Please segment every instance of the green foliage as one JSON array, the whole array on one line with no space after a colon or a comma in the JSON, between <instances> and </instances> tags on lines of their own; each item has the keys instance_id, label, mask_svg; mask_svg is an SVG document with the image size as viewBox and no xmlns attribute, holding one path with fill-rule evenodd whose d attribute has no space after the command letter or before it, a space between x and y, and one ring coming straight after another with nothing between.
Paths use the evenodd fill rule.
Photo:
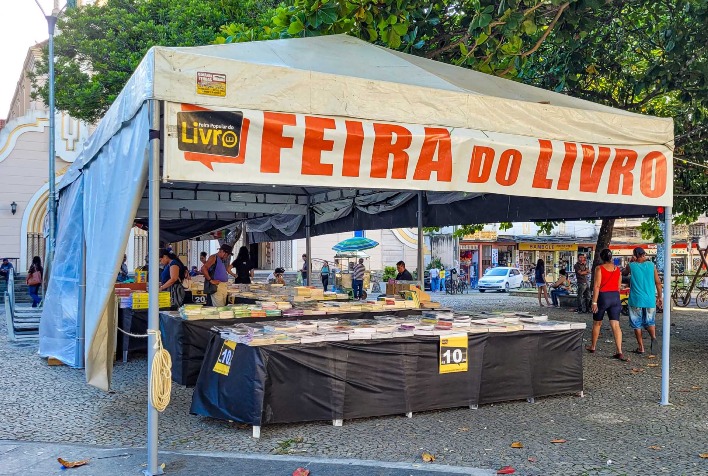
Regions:
<instances>
[{"instance_id":1,"label":"green foliage","mask_svg":"<svg viewBox=\"0 0 708 476\"><path fill-rule=\"evenodd\" d=\"M553 229L559 224L564 221L543 221L534 223L539 227L538 235L544 234L549 235L551 234Z\"/></svg>"},{"instance_id":2,"label":"green foliage","mask_svg":"<svg viewBox=\"0 0 708 476\"><path fill-rule=\"evenodd\" d=\"M396 267L392 266L385 266L384 269L382 277L383 282L387 282L392 279L396 279L394 278L398 275Z\"/></svg>"},{"instance_id":3,"label":"green foliage","mask_svg":"<svg viewBox=\"0 0 708 476\"><path fill-rule=\"evenodd\" d=\"M708 175L705 168L708 163L708 31L708 0L680 0L669 2L639 0L630 2L581 2L570 8L570 13L563 18L536 53L531 56L520 72L522 81L633 112L673 118L675 126L674 211L676 223L691 223L708 210ZM647 233L654 227L647 225Z\"/></svg>"},{"instance_id":4,"label":"green foliage","mask_svg":"<svg viewBox=\"0 0 708 476\"><path fill-rule=\"evenodd\" d=\"M437 257L433 257L430 263L426 266L426 270L430 270L434 267L438 269L442 268L443 266L441 259Z\"/></svg>"},{"instance_id":5,"label":"green foliage","mask_svg":"<svg viewBox=\"0 0 708 476\"><path fill-rule=\"evenodd\" d=\"M55 96L57 108L87 122L94 122L101 118L123 87L149 48L156 45L167 46L192 46L210 44L216 39L220 26L236 17L244 25L254 25L264 21L259 12L270 11L275 2L266 0L183 0L176 2L169 0L108 0L104 6L90 5L68 10L58 23L58 34L55 39ZM48 102L47 83L37 80L48 73L46 50L35 75L31 77L37 90L35 96Z\"/></svg>"},{"instance_id":6,"label":"green foliage","mask_svg":"<svg viewBox=\"0 0 708 476\"><path fill-rule=\"evenodd\" d=\"M439 0L434 2L418 0L296 0L291 4L282 4L275 10L270 22L254 27L235 20L223 28L218 42L233 42L347 33L371 42L445 62L475 68L481 71L508 77L514 76L540 44L570 5L579 4L582 0L571 0L564 3L544 0Z\"/></svg>"},{"instance_id":7,"label":"green foliage","mask_svg":"<svg viewBox=\"0 0 708 476\"><path fill-rule=\"evenodd\" d=\"M659 221L657 217L653 217L648 219L641 223L639 228L641 235L644 240L651 241L654 243L663 243L663 237L659 225Z\"/></svg>"}]
</instances>

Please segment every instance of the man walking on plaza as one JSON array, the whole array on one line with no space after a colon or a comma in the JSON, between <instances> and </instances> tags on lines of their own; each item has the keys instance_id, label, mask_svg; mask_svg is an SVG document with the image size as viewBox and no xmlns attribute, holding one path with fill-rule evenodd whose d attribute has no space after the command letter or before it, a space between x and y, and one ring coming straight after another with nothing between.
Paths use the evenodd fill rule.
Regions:
<instances>
[{"instance_id":1,"label":"man walking on plaza","mask_svg":"<svg viewBox=\"0 0 708 476\"><path fill-rule=\"evenodd\" d=\"M354 266L352 274L353 287L354 299L356 300L362 298L363 283L364 279L365 270L364 259L360 258L357 265Z\"/></svg>"},{"instance_id":2,"label":"man walking on plaza","mask_svg":"<svg viewBox=\"0 0 708 476\"><path fill-rule=\"evenodd\" d=\"M656 307L662 305L662 285L656 267L647 257L644 249L638 247L633 250L633 259L623 271L624 276L630 275L630 292L628 302L630 326L634 331L638 346L634 353L641 354L645 353L642 334L642 328L646 329L650 336L650 352L653 356L658 349L656 337L655 322Z\"/></svg>"},{"instance_id":3,"label":"man walking on plaza","mask_svg":"<svg viewBox=\"0 0 708 476\"><path fill-rule=\"evenodd\" d=\"M580 254L578 260L574 266L575 276L576 274L577 294L577 313L588 313L588 303L591 298L591 293L589 288L588 277L590 271L587 264L586 255Z\"/></svg>"}]
</instances>

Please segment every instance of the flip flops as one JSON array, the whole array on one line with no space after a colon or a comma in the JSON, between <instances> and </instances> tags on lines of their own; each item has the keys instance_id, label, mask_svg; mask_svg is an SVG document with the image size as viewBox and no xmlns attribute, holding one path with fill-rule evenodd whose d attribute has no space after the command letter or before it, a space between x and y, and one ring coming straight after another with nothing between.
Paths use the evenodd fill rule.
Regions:
<instances>
[{"instance_id":1,"label":"flip flops","mask_svg":"<svg viewBox=\"0 0 708 476\"><path fill-rule=\"evenodd\" d=\"M644 351L640 351L638 348L634 350L631 352L639 355L642 355L646 353Z\"/></svg>"},{"instance_id":2,"label":"flip flops","mask_svg":"<svg viewBox=\"0 0 708 476\"><path fill-rule=\"evenodd\" d=\"M590 353L595 353L596 350L591 348L592 347L587 346L586 348L585 346L585 350Z\"/></svg>"},{"instance_id":3,"label":"flip flops","mask_svg":"<svg viewBox=\"0 0 708 476\"><path fill-rule=\"evenodd\" d=\"M630 360L622 353L618 353L613 355L613 358L619 360L623 362L627 362Z\"/></svg>"}]
</instances>

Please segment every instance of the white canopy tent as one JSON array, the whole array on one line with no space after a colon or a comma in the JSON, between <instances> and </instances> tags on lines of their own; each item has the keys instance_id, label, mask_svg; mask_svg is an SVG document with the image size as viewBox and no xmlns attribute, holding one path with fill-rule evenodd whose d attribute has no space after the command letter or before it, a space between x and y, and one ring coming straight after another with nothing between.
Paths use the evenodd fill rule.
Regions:
<instances>
[{"instance_id":1,"label":"white canopy tent","mask_svg":"<svg viewBox=\"0 0 708 476\"><path fill-rule=\"evenodd\" d=\"M159 231L168 229L170 240L194 236L242 220L255 241L285 239L347 230L504 221L643 216L654 214L657 206L671 207L673 194L673 120L634 114L464 69L377 47L352 37L336 36L185 48L152 47L60 184L60 217L55 272L50 282L40 332L40 352L79 367L85 362L88 383L106 389L110 386L114 326L109 311L109 298L130 230L136 220L147 223L150 234L150 289L149 328L158 328L157 287ZM148 474L157 474L157 412L149 406ZM669 307L665 309L662 402L668 403L668 333Z\"/></svg>"}]
</instances>

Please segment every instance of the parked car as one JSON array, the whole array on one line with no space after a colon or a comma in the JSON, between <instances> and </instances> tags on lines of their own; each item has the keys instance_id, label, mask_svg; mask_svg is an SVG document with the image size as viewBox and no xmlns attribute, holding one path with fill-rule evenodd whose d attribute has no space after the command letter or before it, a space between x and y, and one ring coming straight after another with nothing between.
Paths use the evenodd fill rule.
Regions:
<instances>
[{"instance_id":1,"label":"parked car","mask_svg":"<svg viewBox=\"0 0 708 476\"><path fill-rule=\"evenodd\" d=\"M521 287L523 275L517 268L509 267L497 267L488 271L478 282L478 288L481 293L483 293L487 290L493 290L506 292L512 289Z\"/></svg>"}]
</instances>

